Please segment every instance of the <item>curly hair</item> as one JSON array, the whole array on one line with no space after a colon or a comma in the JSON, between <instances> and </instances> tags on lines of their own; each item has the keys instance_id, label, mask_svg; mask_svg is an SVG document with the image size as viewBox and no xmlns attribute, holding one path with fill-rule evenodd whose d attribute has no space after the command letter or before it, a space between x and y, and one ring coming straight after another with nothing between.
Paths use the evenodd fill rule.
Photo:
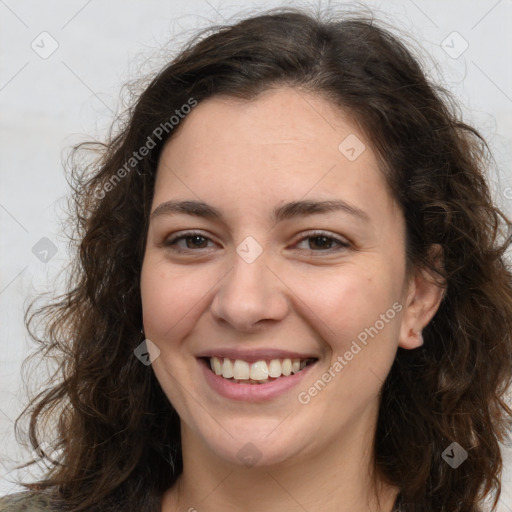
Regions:
<instances>
[{"instance_id":1,"label":"curly hair","mask_svg":"<svg viewBox=\"0 0 512 512\"><path fill-rule=\"evenodd\" d=\"M494 204L484 175L492 162L486 143L476 130L464 123L451 95L428 79L417 60L399 39L369 16L320 16L296 9L280 9L250 17L231 25L211 28L189 42L179 55L155 76L126 113L126 123L104 143L81 144L73 148L77 155L92 149L101 153L94 163L74 165L71 175L77 252L69 274L67 292L43 307L29 309L25 318L30 332L41 344L41 353L58 358L57 383L34 399L24 412L29 419L29 439L37 449L45 424L57 419L55 447L63 452L33 489L55 489L55 499L72 511L158 510L160 497L182 472L179 418L148 365L142 365L132 352L142 342L142 310L139 283L157 166L163 146L180 129L168 120L185 105L193 105L217 95L250 100L274 86L285 85L323 96L349 114L373 145L382 171L406 221L407 265L431 269L445 288L445 296L435 317L424 330L424 346L413 350L399 349L382 391L374 448L374 463L390 484L398 487L404 512L477 512L486 497L494 496L494 509L501 491L502 458L499 443L507 439L512 413L505 399L512 372L512 280L506 259L511 223ZM468 459L455 470L441 460L442 452L454 441L468 451ZM443 248L443 267L432 261L430 249L436 244ZM37 319L45 324L44 334L37 337L32 326ZM134 158L140 148L152 146L143 158Z\"/></svg>"}]
</instances>

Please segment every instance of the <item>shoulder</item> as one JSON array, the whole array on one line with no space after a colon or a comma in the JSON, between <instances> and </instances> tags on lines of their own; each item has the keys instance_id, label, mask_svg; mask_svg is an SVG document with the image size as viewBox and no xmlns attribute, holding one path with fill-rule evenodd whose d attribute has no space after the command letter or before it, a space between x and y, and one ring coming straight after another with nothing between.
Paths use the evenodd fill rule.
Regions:
<instances>
[{"instance_id":1,"label":"shoulder","mask_svg":"<svg viewBox=\"0 0 512 512\"><path fill-rule=\"evenodd\" d=\"M57 510L51 502L47 494L27 491L17 493L1 497L0 498L0 512L57 512Z\"/></svg>"}]
</instances>

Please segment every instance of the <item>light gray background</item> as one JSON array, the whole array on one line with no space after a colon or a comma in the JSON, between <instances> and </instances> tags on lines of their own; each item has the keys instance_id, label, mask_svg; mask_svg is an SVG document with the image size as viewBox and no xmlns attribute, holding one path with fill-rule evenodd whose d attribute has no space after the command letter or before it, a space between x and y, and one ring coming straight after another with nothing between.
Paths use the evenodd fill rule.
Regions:
<instances>
[{"instance_id":1,"label":"light gray background","mask_svg":"<svg viewBox=\"0 0 512 512\"><path fill-rule=\"evenodd\" d=\"M0 392L0 495L16 490L14 464L29 457L14 441L13 422L25 403L27 390L20 378L21 362L36 347L28 339L23 322L23 312L29 300L38 293L48 290L58 281L67 258L67 245L61 231L65 195L68 191L62 167L62 153L74 143L92 137L101 138L118 108L121 85L159 67L178 48L169 41L175 36L183 42L197 29L261 9L284 5L330 6L337 2L220 2L216 0L145 0L74 0L70 1L0 0L0 227L0 309L1 313ZM512 209L512 0L392 0L368 2L369 6L378 9L378 16L413 37L423 49L427 71L456 94L462 104L465 119L479 128L489 142L499 168L490 177L496 199L510 216ZM500 512L512 511L512 455L509 447L505 452L507 458ZM50 245L44 238L48 238L58 251L47 262L41 261ZM37 390L42 381L34 367L29 389ZM59 46L49 55L52 46Z\"/></svg>"}]
</instances>

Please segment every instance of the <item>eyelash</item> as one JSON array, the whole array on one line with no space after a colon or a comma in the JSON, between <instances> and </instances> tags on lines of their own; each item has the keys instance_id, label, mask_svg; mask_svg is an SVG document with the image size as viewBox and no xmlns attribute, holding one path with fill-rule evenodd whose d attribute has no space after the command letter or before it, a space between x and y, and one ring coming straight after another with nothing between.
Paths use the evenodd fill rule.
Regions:
<instances>
[{"instance_id":1,"label":"eyelash","mask_svg":"<svg viewBox=\"0 0 512 512\"><path fill-rule=\"evenodd\" d=\"M352 246L347 242L332 236L328 233L321 231L313 231L302 237L296 244L309 239L324 237L328 242L331 241L338 244L338 249L329 248L325 250L301 249L298 250L316 253L331 253L350 248ZM171 249L176 252L183 253L198 252L198 250L194 249L172 248L176 243L182 240L186 240L187 238L200 237L206 240L211 240L199 232L190 231L192 232L186 232L165 241L162 245ZM199 248L200 251L203 248Z\"/></svg>"}]
</instances>

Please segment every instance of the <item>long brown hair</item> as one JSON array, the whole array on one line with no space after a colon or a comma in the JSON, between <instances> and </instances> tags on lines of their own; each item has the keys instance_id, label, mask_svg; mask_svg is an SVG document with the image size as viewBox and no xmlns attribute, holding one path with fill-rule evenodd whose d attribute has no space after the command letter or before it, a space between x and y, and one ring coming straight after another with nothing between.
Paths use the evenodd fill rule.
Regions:
<instances>
[{"instance_id":1,"label":"long brown hair","mask_svg":"<svg viewBox=\"0 0 512 512\"><path fill-rule=\"evenodd\" d=\"M382 169L406 220L408 265L430 267L446 284L445 298L432 322L424 330L424 346L414 350L399 350L383 388L375 442L375 464L388 481L399 488L404 511L469 512L480 510L480 501L493 492L498 499L502 464L499 442L506 440L512 412L503 398L512 376L512 281L505 260L511 224L494 205L484 176L491 162L485 142L476 130L464 124L448 93L428 80L414 56L393 34L366 16L319 16L295 9L283 9L248 18L230 26L216 27L200 34L150 82L127 113L125 125L104 144L79 145L75 151L100 150L100 157L89 165L74 165L72 175L77 252L69 273L68 292L48 305L26 313L29 330L38 318L47 327L40 339L42 353L59 361L58 382L28 406L30 442L39 447L43 423L59 420L52 447L62 449L62 455L34 489L55 489L55 498L71 510L158 510L160 495L175 482L182 469L179 419L150 369L133 355L143 338L139 282L157 163L163 146L185 121L172 122L171 115L219 94L249 100L270 87L283 84L318 94L344 109L361 127L380 159ZM468 459L455 469L442 460L443 451L454 441L467 451ZM429 259L429 247L438 243L445 253L442 270ZM142 148L152 146L143 158L133 157Z\"/></svg>"}]
</instances>

